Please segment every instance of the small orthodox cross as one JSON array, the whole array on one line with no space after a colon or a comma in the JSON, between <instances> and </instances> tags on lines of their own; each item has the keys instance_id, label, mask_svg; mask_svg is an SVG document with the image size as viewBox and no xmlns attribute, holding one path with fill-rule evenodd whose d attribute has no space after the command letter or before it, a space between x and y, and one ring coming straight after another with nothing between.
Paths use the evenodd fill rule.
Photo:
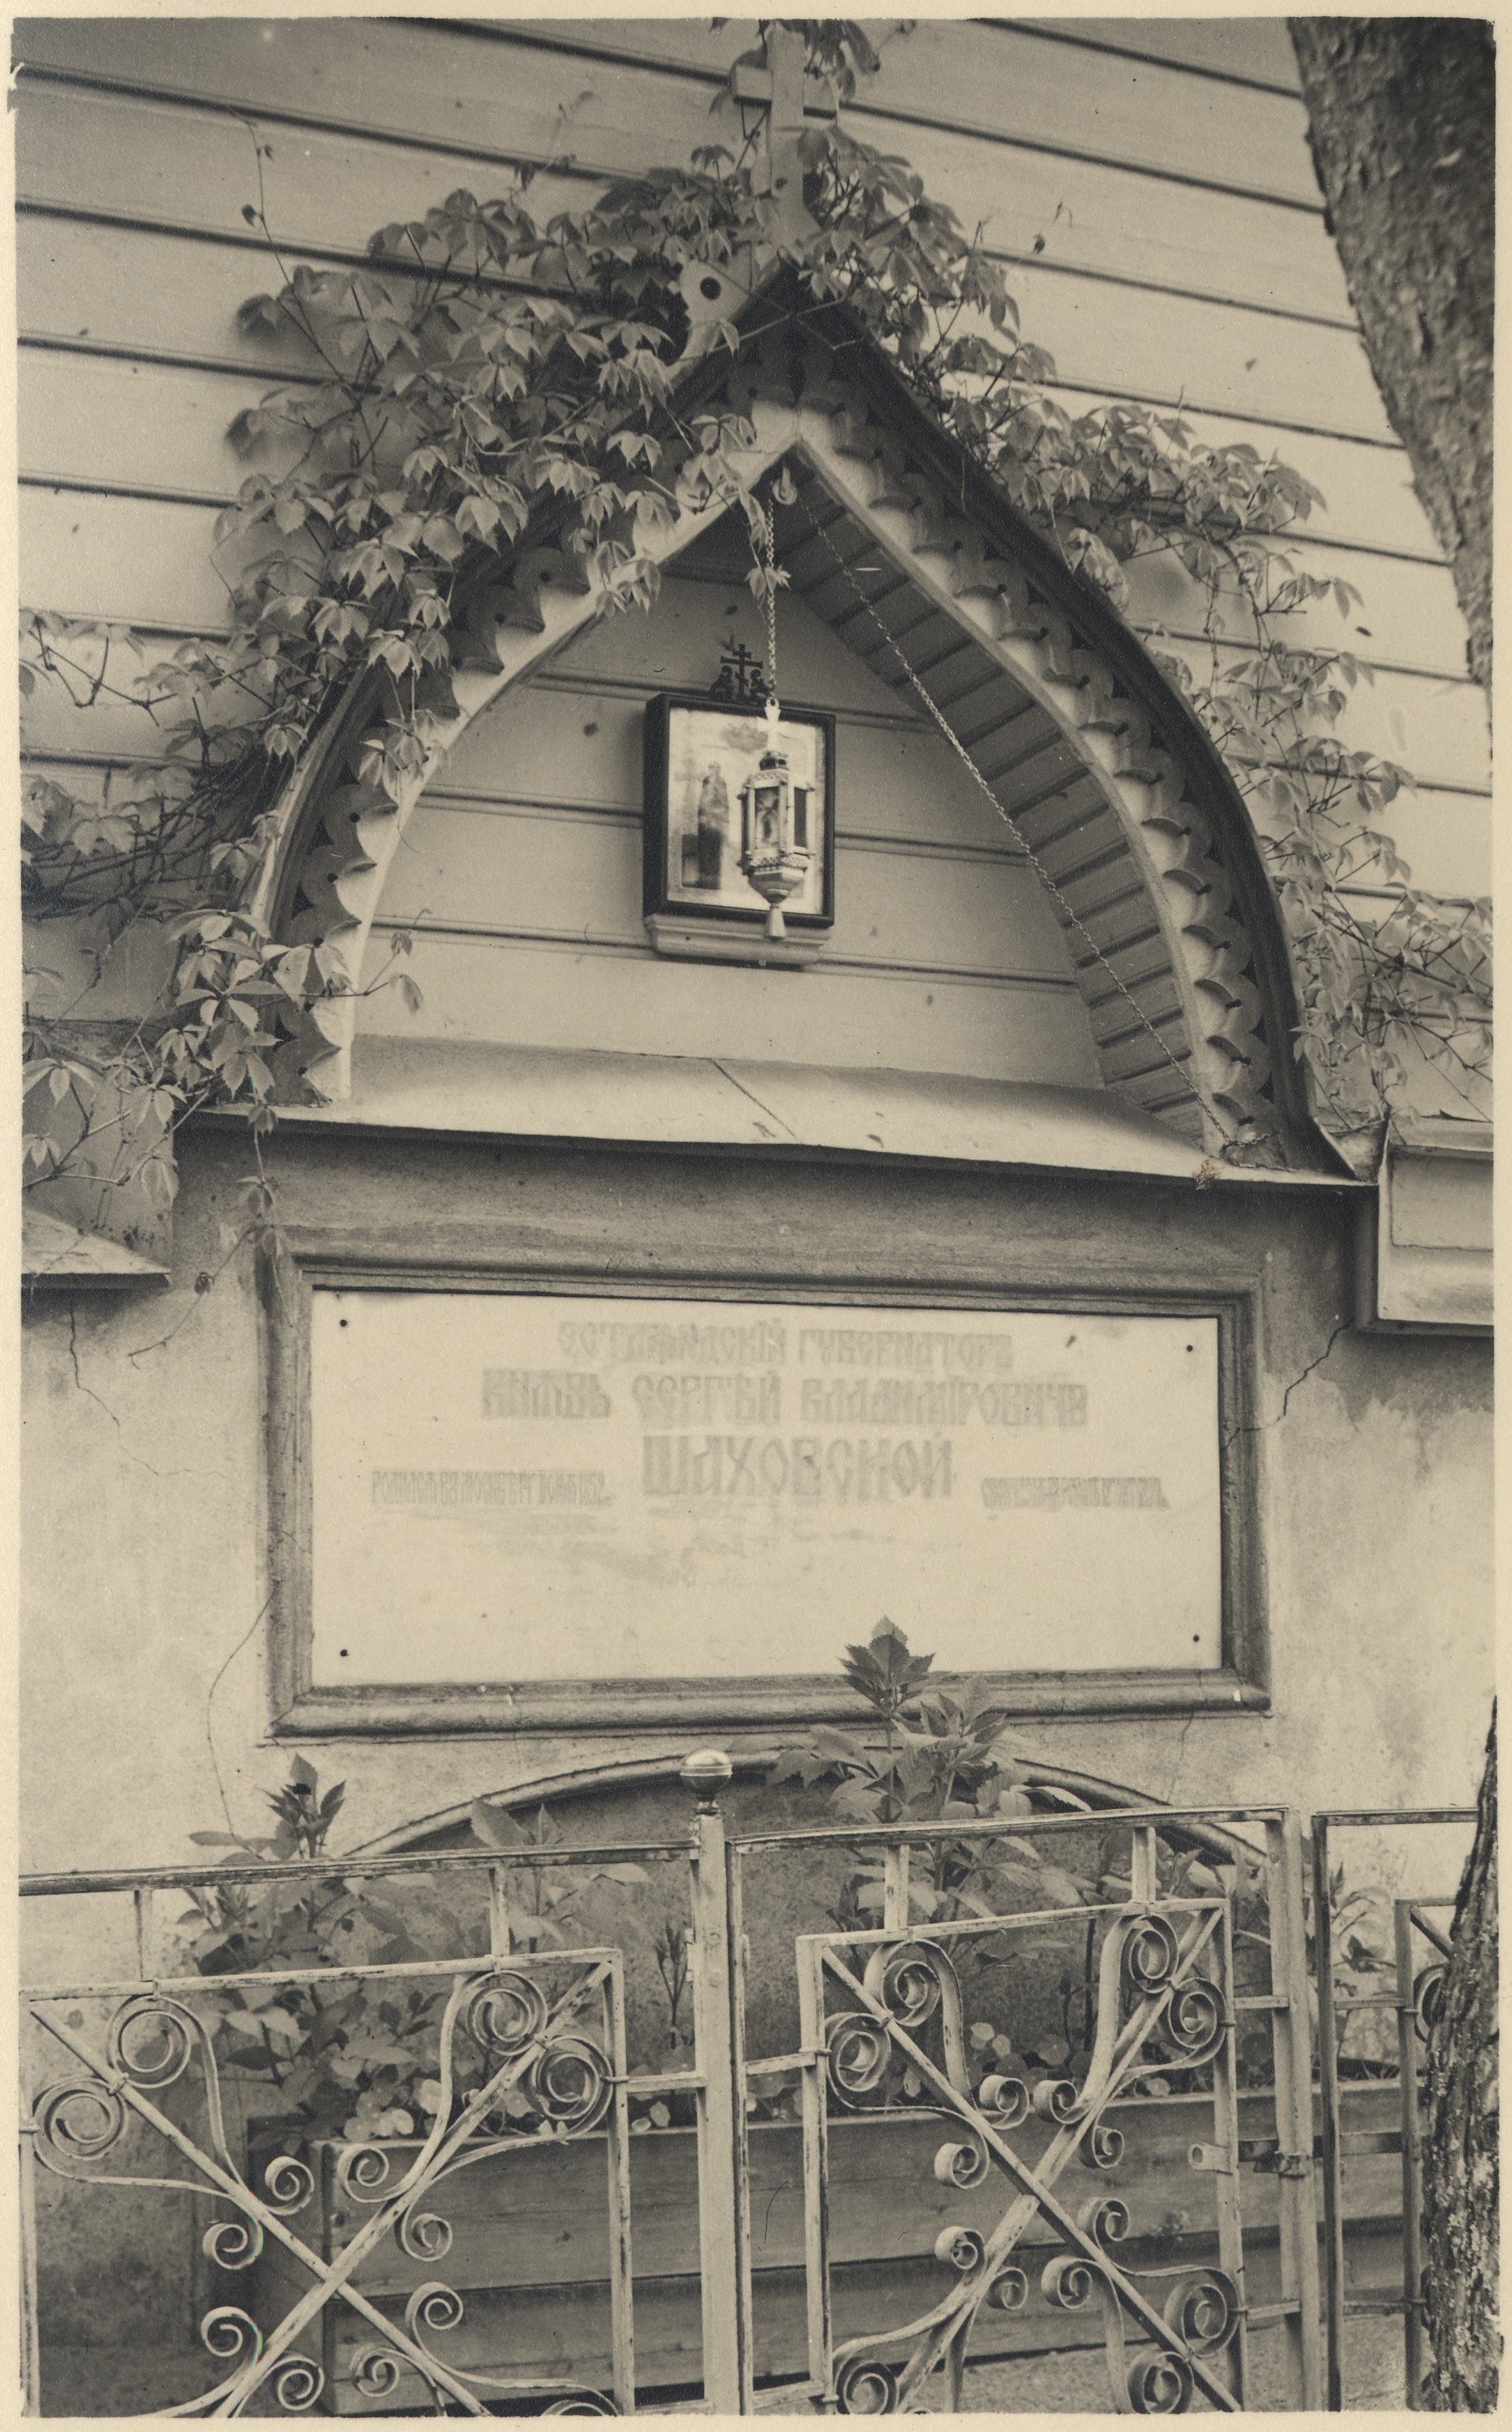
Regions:
<instances>
[{"instance_id":1,"label":"small orthodox cross","mask_svg":"<svg viewBox=\"0 0 1512 2432\"><path fill-rule=\"evenodd\" d=\"M721 651L719 673L712 689L714 697L761 706L766 698L766 678L760 661L742 642Z\"/></svg>"},{"instance_id":2,"label":"small orthodox cross","mask_svg":"<svg viewBox=\"0 0 1512 2432\"><path fill-rule=\"evenodd\" d=\"M731 92L746 115L753 106L764 111L764 139L755 173L759 191L771 194L775 206L773 234L779 243L798 243L814 232L815 224L803 200L803 171L799 149L807 117L834 119L839 115L833 91L827 79L807 74L805 38L789 27L774 27L764 38L764 66L751 61L737 62L731 73Z\"/></svg>"}]
</instances>

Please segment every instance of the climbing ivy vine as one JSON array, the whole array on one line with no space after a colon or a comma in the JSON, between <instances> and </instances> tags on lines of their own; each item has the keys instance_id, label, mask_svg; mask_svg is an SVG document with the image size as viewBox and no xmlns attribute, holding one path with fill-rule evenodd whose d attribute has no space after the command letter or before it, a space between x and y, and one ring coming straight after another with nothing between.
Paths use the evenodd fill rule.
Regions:
<instances>
[{"instance_id":1,"label":"climbing ivy vine","mask_svg":"<svg viewBox=\"0 0 1512 2432\"><path fill-rule=\"evenodd\" d=\"M1000 267L908 166L835 123L813 123L802 140L813 235L780 248L753 141L709 144L685 164L617 182L583 211L533 217L529 167L491 200L460 191L422 218L379 228L362 268L285 265L260 198L244 214L264 237L277 279L242 308L243 332L269 350L270 391L231 431L248 473L213 533L227 629L164 648L137 633L30 609L23 617L23 695L35 713L90 710L111 737L94 792L38 772L25 785L25 904L39 943L27 975L25 1164L32 1182L84 1169L171 1196L173 1132L207 1102L241 1105L260 1132L297 1082L294 1039L310 1006L348 984L320 944L279 942L245 908L278 791L355 676L385 670L387 713L365 746L364 778L391 792L421 768L434 726L453 712L454 608L480 552L509 550L549 508L554 542L605 586L610 608L645 609L658 589L651 544L682 510L723 498L758 517L738 461L749 431L734 412L680 409L690 327L679 282L690 262L767 269L784 252L815 304L839 298L860 316L919 397L1083 579L1128 608L1131 568L1162 558L1194 585L1202 646L1151 635L1151 647L1203 721L1254 811L1294 940L1302 1011L1298 1041L1329 1118L1344 1132L1381 1126L1412 1062L1425 1057L1468 1090L1488 1059L1488 906L1444 904L1416 889L1380 821L1404 772L1337 739L1337 724L1363 672L1352 655L1295 640L1298 616L1331 593L1345 613L1357 596L1306 571L1287 544L1320 499L1302 475L1246 446L1207 446L1184 415L1114 403L1073 415L1053 394L1054 363L1024 336ZM878 62L856 26L805 22L810 59L847 96ZM413 989L401 936L371 987ZM697 343L733 347L734 327L714 323ZM1360 887L1380 890L1381 918L1361 918ZM101 1024L101 991L131 1009Z\"/></svg>"}]
</instances>

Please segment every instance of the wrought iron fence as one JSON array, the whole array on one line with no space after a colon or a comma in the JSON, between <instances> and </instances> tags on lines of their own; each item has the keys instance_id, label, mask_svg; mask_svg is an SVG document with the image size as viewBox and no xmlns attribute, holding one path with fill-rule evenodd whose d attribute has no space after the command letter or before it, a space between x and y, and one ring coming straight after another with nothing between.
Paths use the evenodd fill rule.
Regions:
<instances>
[{"instance_id":1,"label":"wrought iron fence","mask_svg":"<svg viewBox=\"0 0 1512 2432\"><path fill-rule=\"evenodd\" d=\"M1423 2335L1422 2268L1421 2086L1419 2062L1441 1988L1451 1948L1445 1929L1456 1898L1451 1890L1391 1900L1390 1952L1383 1955L1389 1990L1345 1994L1339 1991L1334 1896L1336 1832L1474 1826L1473 1807L1411 1810L1328 1810L1312 1816L1316 1973L1319 2030L1326 2315L1325 2405L1331 2412L1343 2409L1349 2320L1400 2314L1403 2322L1405 2407L1418 2408L1427 2361ZM1402 2295L1351 2294L1347 2271L1345 2164L1380 2153L1400 2154L1402 2176ZM1343 2121L1339 2066L1341 2031L1352 2014L1384 2014L1394 2020L1400 2115L1394 2129L1348 2129Z\"/></svg>"},{"instance_id":2,"label":"wrought iron fence","mask_svg":"<svg viewBox=\"0 0 1512 2432\"><path fill-rule=\"evenodd\" d=\"M489 1885L488 1953L394 1964L170 1976L152 1967L155 1896L205 1884L205 1867L27 1879L30 1895L131 1891L141 1972L135 1979L32 1987L22 1997L30 2023L74 2065L38 2086L22 2125L25 2344L27 2411L42 2412L35 2192L38 2170L96 2187L149 2189L214 2202L200 2247L218 2281L251 2274L251 2302L210 2303L198 2323L204 2351L227 2371L193 2398L149 2410L176 2416L234 2415L266 2400L285 2413L420 2401L435 2410L488 2415L500 2401L544 2413L632 2412L635 2374L623 1959L618 1948L515 1949L507 1865L479 1855L225 1866L214 1870L215 1886L369 1882L410 1874L482 1876ZM533 2146L541 2136L604 2144L609 2388L596 2390L583 2374L497 2373L438 2351L435 2339L462 2323L465 2303L441 2269L455 2240L451 2206L461 2174ZM407 1993L430 2016L431 2125L420 2139L350 2141L327 2168L245 2134L233 2151L215 2032L221 2004L243 1988L283 1995L348 1984ZM552 1853L554 1866L687 1857L686 1843ZM397 2252L408 2288L386 2311L370 2289L372 2261L384 2247ZM674 2086L702 2097L696 2071L637 2080L642 2097ZM342 2337L347 2313L362 2326L360 2344Z\"/></svg>"},{"instance_id":3,"label":"wrought iron fence","mask_svg":"<svg viewBox=\"0 0 1512 2432\"><path fill-rule=\"evenodd\" d=\"M828 2411L890 2411L912 2405L937 2367L955 2406L970 2343L983 2318L1017 2311L1032 2294L1024 2244L1032 2230L1053 2233L1053 2250L1033 2249L1039 2297L1054 2310L1099 2306L1117 2407L1143 2412L1184 2412L1196 2391L1223 2410L1244 2406L1248 2328L1262 2320L1281 2323L1287 2342L1291 2404L1315 2407L1321 2393L1301 1835L1296 1818L1275 1808L1161 1810L1158 1828L1146 1811L1039 1817L1016 1830L1038 1842L1096 1831L1125 1842L1125 1866L1107 1870L1111 1897L1074 1911L1091 1965L1080 2077L1041 2073L1036 2083L968 2061L961 2000L962 1960L1067 1921L1066 1909L914 1924L910 1875L932 1852L1003 1835L1000 1820L846 1831L848 1846L886 1857L882 1924L798 1939L801 2042L797 2052L744 2064L748 2079L787 2068L801 2073L809 2398ZM836 2339L832 2296L829 2148L834 2114L914 2117L933 2112L942 2140L924 2165L949 2190L983 2191L975 2221L946 2222L934 2247L955 2282L924 2311ZM1116 2183L1126 2133L1111 2115L1145 2083L1178 2073L1203 2089L1208 2135L1191 2140L1185 2157L1212 2255L1135 2266L1115 2251L1137 2227ZM1263 2303L1247 2292L1235 2033L1246 2014L1268 2021L1273 2055L1280 2287ZM1207 1893L1162 1889L1161 1850L1173 1840L1198 1844L1233 1875L1253 1868L1248 1913L1264 1922L1261 1980L1245 1992L1235 1985L1233 1939L1235 1889L1209 1866ZM792 1833L736 1839L727 1853L733 1914L741 1914L747 1869L763 1848L792 1847ZM1110 2175L1109 2193L1069 2201L1061 2183L1074 2163ZM750 2406L748 2336L731 2402Z\"/></svg>"},{"instance_id":4,"label":"wrought iron fence","mask_svg":"<svg viewBox=\"0 0 1512 2432\"><path fill-rule=\"evenodd\" d=\"M38 2076L22 2125L24 2200L39 2175L172 2194L197 2207L204 2386L146 2409L187 2417L272 2411L622 2412L673 2389L722 2412L753 2412L758 2387L827 2413L959 2407L967 2362L1101 2344L1113 2406L1152 2413L1253 2401L1255 2333L1275 2330L1286 2369L1268 2403L1338 2406L1344 2291L1338 2169L1359 2127L1341 2124L1325 1899L1319 1944L1329 2384L1320 2320L1308 1944L1301 1819L1280 1807L1141 1808L730 1833L713 1769L692 1770L701 1803L685 1838L550 1851L553 1869L653 1862L686 1883L692 2066L629 2069L624 1952L608 1937L544 1949L523 1896L539 1857L429 1854L29 1878L31 1896L131 1894L136 1909L136 1974L32 1988L23 1999L34 2035L66 2061ZM342 1984L381 1986L427 2027L426 2128L300 2143L295 2120L247 2131L231 2123L217 2022L244 1984L292 2001ZM361 1885L409 1874L487 1885L486 1948L423 1961L201 1975L165 1968L154 1917L161 1894L205 1884L295 1884L333 1876ZM761 1916L766 1866L827 1865L844 1854L871 1908L833 1900L822 1929L794 1934L777 1988L753 1977L747 1920ZM1400 1907L1398 2001L1426 1999L1415 1939L1435 1940L1431 1900ZM42 2412L35 2223L29 2200L24 2263L29 2410ZM1010 1911L980 1898L985 1855L1055 1893ZM1415 2040L1403 2008L1403 2169L1416 2168ZM1100 1877L1067 1895L1063 1877L1092 1835ZM792 2018L773 2050L750 2052L752 2018ZM1323 1883L1330 1818L1318 1819ZM663 2133L638 2135L660 2101Z\"/></svg>"}]
</instances>

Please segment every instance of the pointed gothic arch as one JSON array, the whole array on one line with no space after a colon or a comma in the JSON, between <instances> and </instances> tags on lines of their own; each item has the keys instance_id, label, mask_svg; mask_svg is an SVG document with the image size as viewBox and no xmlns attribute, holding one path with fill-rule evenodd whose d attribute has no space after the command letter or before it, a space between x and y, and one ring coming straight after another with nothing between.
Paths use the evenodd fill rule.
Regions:
<instances>
[{"instance_id":1,"label":"pointed gothic arch","mask_svg":"<svg viewBox=\"0 0 1512 2432\"><path fill-rule=\"evenodd\" d=\"M1270 1162L1334 1166L1336 1159L1311 1118L1290 1048L1297 1014L1285 931L1250 820L1232 779L1196 718L1108 602L1078 580L916 400L869 334L841 307L815 311L786 273L746 306L740 354L700 359L678 393L681 418L720 407L747 417L752 435L740 467L748 483L786 460L799 488L778 531L793 590L890 686L919 685L959 734L1024 841L1050 875L1107 1089L1209 1150L1236 1135L1257 1138ZM390 867L414 805L473 721L540 668L603 612L606 595L549 528L536 527L510 558L486 557L468 572L452 634L456 717L435 735L426 766L395 799L360 773L364 738L384 720L387 681L378 669L356 681L279 805L255 906L278 936L321 942L355 989ZM355 997L346 993L316 1005L294 1058L311 1089L329 1101L348 1094ZM646 547L667 566L730 510L722 498L679 518Z\"/></svg>"}]
</instances>

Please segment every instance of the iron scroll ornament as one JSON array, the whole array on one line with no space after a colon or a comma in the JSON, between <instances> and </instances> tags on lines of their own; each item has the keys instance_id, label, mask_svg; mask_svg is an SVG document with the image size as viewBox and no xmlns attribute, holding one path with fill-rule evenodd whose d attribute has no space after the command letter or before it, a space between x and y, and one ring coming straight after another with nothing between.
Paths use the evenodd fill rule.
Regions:
<instances>
[{"instance_id":1,"label":"iron scroll ornament","mask_svg":"<svg viewBox=\"0 0 1512 2432\"><path fill-rule=\"evenodd\" d=\"M1100 1954L1092 2049L1084 2079L1046 2079L1031 2092L1021 2080L987 2077L973 2089L966 2066L959 1980L942 1941L898 1935L809 1937L819 1969L852 2004L824 2022L825 2078L830 2100L843 2111L881 2108L888 2069L900 2059L925 2089L922 2107L938 2111L958 2132L934 2156L935 2176L961 2187L978 2186L995 2163L1019 2189L989 2235L954 2228L943 2233L935 2253L961 2273L955 2287L926 2313L883 2334L887 2347L912 2343L903 2364L880 2360L877 2333L848 2339L833 2349L833 2401L840 2412L908 2412L929 2373L964 2342L983 2305L1015 2307L1028 2301L1028 2274L1008 2258L1036 2218L1047 2221L1067 2244L1040 2272L1040 2295L1066 2309L1099 2299L1116 2408L1144 2413L1184 2412L1198 2390L1225 2412L1238 2406L1221 2365L1242 2321L1241 2300L1233 2278L1215 2269L1134 2272L1107 2251L1128 2232L1128 2212L1118 2200L1099 2199L1073 2215L1055 2195L1055 2183L1073 2157L1098 2170L1117 2162L1123 2139L1100 2118L1105 2104L1162 2066L1201 2067L1217 2055L1231 2027L1218 1986L1199 1968L1223 1916L1222 1902L1195 1900L1110 1909ZM1032 2167L1007 2139L1031 2109L1053 2129L1050 2146ZM1131 2325L1155 2351L1128 2362L1124 2349ZM869 1952L859 1979L839 1954L865 1944ZM1168 2281L1162 2305L1140 2283ZM938 2064L919 2040L927 2035L942 2047ZM1150 2058L1146 2048L1158 2037L1163 2058Z\"/></svg>"},{"instance_id":2,"label":"iron scroll ornament","mask_svg":"<svg viewBox=\"0 0 1512 2432\"><path fill-rule=\"evenodd\" d=\"M344 2148L337 2174L343 2190L368 2217L331 2261L294 2223L316 2192L310 2166L289 2153L271 2156L255 2178L237 2164L227 2137L220 2075L210 2029L176 1989L131 1992L110 2018L104 2053L95 2053L42 1997L32 1997L31 2014L81 2065L80 2072L42 2090L30 2119L35 2159L51 2173L78 2183L216 2194L233 2208L203 2233L206 2258L228 2273L250 2269L272 2238L309 2273L311 2286L269 2333L239 2304L212 2305L198 2322L201 2346L227 2373L206 2392L156 2413L185 2417L242 2413L256 2398L295 2414L315 2407L328 2389L325 2368L295 2346L333 2296L357 2312L378 2336L352 2358L352 2384L361 2396L379 2399L395 2391L406 2368L418 2376L434 2412L492 2413L487 2396L542 2400L541 2413L617 2414L613 2399L576 2379L504 2379L455 2365L432 2347L432 2335L457 2328L465 2311L459 2292L434 2279L411 2293L402 2326L386 2316L351 2275L388 2235L413 2259L435 2260L452 2244L451 2224L430 2205L438 2188L463 2168L504 2150L533 2143L543 2125L563 2137L586 2136L601 2125L617 2087L613 2065L602 2042L580 2027L577 2014L592 1994L617 2002L616 1953L573 1952L565 1988L549 1997L527 1966L458 1963L439 2032L437 2108L430 2130L402 2171L396 2148L374 2143ZM105 2168L134 2121L154 2132L187 2161L193 2177ZM154 2097L177 2085L195 2097L193 2132L160 2108ZM464 2097L458 2087L458 2043L463 2036L483 2066L483 2082ZM509 2095L522 2115L502 2129L490 2122Z\"/></svg>"}]
</instances>

